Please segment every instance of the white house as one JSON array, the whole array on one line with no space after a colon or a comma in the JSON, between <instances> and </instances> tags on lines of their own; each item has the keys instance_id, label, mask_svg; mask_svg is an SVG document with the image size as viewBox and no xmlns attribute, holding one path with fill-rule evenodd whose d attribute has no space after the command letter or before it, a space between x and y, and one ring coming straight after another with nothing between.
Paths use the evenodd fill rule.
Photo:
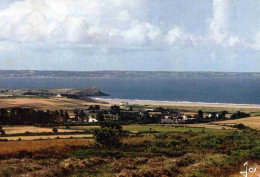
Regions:
<instances>
[{"instance_id":1,"label":"white house","mask_svg":"<svg viewBox=\"0 0 260 177\"><path fill-rule=\"evenodd\" d=\"M122 102L118 105L123 106L129 106L129 103L127 102Z\"/></svg>"}]
</instances>

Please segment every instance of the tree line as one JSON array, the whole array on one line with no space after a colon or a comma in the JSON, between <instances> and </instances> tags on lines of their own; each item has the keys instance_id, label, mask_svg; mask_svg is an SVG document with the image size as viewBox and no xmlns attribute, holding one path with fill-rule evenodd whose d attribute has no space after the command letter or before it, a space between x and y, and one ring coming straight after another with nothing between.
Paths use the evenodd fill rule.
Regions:
<instances>
[{"instance_id":1,"label":"tree line","mask_svg":"<svg viewBox=\"0 0 260 177\"><path fill-rule=\"evenodd\" d=\"M69 120L70 118L68 112L63 110L58 110L52 111L46 110L48 111L30 109L28 108L12 108L9 110L1 107L0 112L0 124L3 125L24 125L43 124L53 124L61 122L65 122Z\"/></svg>"}]
</instances>

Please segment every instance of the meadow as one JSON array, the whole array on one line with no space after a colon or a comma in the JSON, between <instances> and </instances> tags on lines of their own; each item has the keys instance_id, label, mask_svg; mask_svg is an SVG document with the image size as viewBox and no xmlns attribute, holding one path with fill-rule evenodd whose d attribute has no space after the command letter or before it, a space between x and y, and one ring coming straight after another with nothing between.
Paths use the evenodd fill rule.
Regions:
<instances>
[{"instance_id":1,"label":"meadow","mask_svg":"<svg viewBox=\"0 0 260 177\"><path fill-rule=\"evenodd\" d=\"M240 123L250 127L256 129L260 130L260 116L256 116L258 117L251 117L240 119L235 120L231 120L221 121L217 123L219 124L224 124L229 125L240 124Z\"/></svg>"},{"instance_id":2,"label":"meadow","mask_svg":"<svg viewBox=\"0 0 260 177\"><path fill-rule=\"evenodd\" d=\"M33 133L44 133L48 132L50 133L52 132L52 128L41 127L29 126L2 126L5 131L6 134L19 134L28 132ZM65 129L58 129L58 132L75 132L75 130ZM80 130L76 130L79 132L80 132Z\"/></svg>"},{"instance_id":3,"label":"meadow","mask_svg":"<svg viewBox=\"0 0 260 177\"><path fill-rule=\"evenodd\" d=\"M89 138L93 138L93 136L88 134L89 135L47 135L31 136L16 136L4 137L0 137L0 140L6 140L11 141L20 140L18 141L25 140L41 140L58 139L76 139L85 138L83 139Z\"/></svg>"},{"instance_id":4,"label":"meadow","mask_svg":"<svg viewBox=\"0 0 260 177\"><path fill-rule=\"evenodd\" d=\"M59 109L71 111L75 108L85 108L90 105L96 105L97 103L93 103L85 100L76 99L72 99L63 97L61 98L55 97L51 97L31 96L5 96L1 95L0 98L1 103L0 104L0 108L10 108L17 107L28 108L44 110L61 110ZM100 106L109 106L107 105L98 103Z\"/></svg>"},{"instance_id":5,"label":"meadow","mask_svg":"<svg viewBox=\"0 0 260 177\"><path fill-rule=\"evenodd\" d=\"M12 153L14 154L25 151L28 152L33 152L41 150L43 150L54 147L58 149L60 148L64 148L67 146L85 146L91 144L93 144L94 140L88 139L57 139L53 140L44 140L24 141L14 141L4 142L0 142L0 155L3 155L7 153Z\"/></svg>"},{"instance_id":6,"label":"meadow","mask_svg":"<svg viewBox=\"0 0 260 177\"><path fill-rule=\"evenodd\" d=\"M260 122L259 109L254 108L222 107L214 107L182 106L184 107L175 107L184 113L193 113L200 109L207 113L217 111L227 110L231 113L241 110L253 115L253 117L209 123L193 124L168 125L156 124L138 124L122 125L123 130L132 132L131 136L125 136L121 141L121 146L109 148L97 143L92 134L92 131L101 127L96 125L72 126L57 126L58 132L55 134L52 127L16 126L2 126L7 135L0 137L0 176L85 176L116 177L145 176L208 177L221 176L219 177L238 176L240 171L243 170L243 163L246 161L253 167L260 169L260 145L259 132L260 128L259 123ZM72 112L73 108L86 108L91 104L83 100L79 100L63 98L22 97L2 97L0 107L11 107L15 106L22 107L32 107L36 109L50 110L63 109ZM246 126L238 129L232 126L241 123ZM142 105L145 108L154 108L150 105L146 106ZM104 107L111 105L100 105ZM6 143L3 139L9 140ZM256 175L260 174L258 170Z\"/></svg>"},{"instance_id":7,"label":"meadow","mask_svg":"<svg viewBox=\"0 0 260 177\"><path fill-rule=\"evenodd\" d=\"M158 124L146 124L144 125L140 124L136 124L124 125L122 126L124 130L127 130L135 133L140 132L147 132L154 131L159 133L172 132L183 132L191 130L197 132L202 130L213 131L219 132L229 130L235 130L235 128L228 126L223 122L220 124L211 123L193 124L178 124L180 125L174 124L164 124L166 125ZM95 125L96 126L74 126L70 127L70 129L75 130L92 130L100 127ZM65 126L61 126L58 128L66 128Z\"/></svg>"},{"instance_id":8,"label":"meadow","mask_svg":"<svg viewBox=\"0 0 260 177\"><path fill-rule=\"evenodd\" d=\"M114 148L105 148L98 144L93 140L86 140L82 139L76 140L58 140L24 141L0 142L1 149L0 154L1 159L0 164L0 176L97 176L101 177L112 176L119 176L123 177L136 176L173 176L180 177L184 176L191 177L213 177L217 176L222 177L233 176L237 176L243 168L243 163L247 160L251 167L259 167L260 163L260 147L259 132L249 129L242 131L233 131L229 130L221 131L203 131L203 129L194 128L187 131L178 131L159 133L147 133L145 136L124 138L120 147ZM135 130L140 127L127 127Z\"/></svg>"}]
</instances>

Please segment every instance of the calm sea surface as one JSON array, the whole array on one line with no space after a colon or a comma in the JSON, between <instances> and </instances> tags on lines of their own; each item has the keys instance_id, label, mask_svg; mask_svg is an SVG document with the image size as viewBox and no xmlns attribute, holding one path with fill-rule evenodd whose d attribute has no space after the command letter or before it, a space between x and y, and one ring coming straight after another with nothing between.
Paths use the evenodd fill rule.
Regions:
<instances>
[{"instance_id":1,"label":"calm sea surface","mask_svg":"<svg viewBox=\"0 0 260 177\"><path fill-rule=\"evenodd\" d=\"M211 103L227 103L250 104L260 104L260 78L256 78L220 77L201 77L187 78L156 79L107 79L101 78L97 79L87 78L0 78L0 88L11 88L15 89L32 88L44 89L51 88L80 88L80 89L96 87L102 91L111 95L109 98L131 99L144 100L174 101L202 102Z\"/></svg>"}]
</instances>

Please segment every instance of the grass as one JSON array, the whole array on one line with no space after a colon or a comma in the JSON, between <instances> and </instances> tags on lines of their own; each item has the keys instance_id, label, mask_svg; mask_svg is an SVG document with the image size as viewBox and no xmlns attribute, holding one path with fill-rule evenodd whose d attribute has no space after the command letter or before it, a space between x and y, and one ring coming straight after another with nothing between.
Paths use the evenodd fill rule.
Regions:
<instances>
[{"instance_id":1,"label":"grass","mask_svg":"<svg viewBox=\"0 0 260 177\"><path fill-rule=\"evenodd\" d=\"M92 135L42 135L38 136L20 136L4 137L0 137L0 141L2 139L6 139L10 141L19 140L19 139L22 140L38 140L43 139L41 140L56 139L64 139L81 138L91 138L94 136Z\"/></svg>"},{"instance_id":2,"label":"grass","mask_svg":"<svg viewBox=\"0 0 260 177\"><path fill-rule=\"evenodd\" d=\"M203 112L219 112L224 111L224 110L229 112L230 113L234 113L238 111L249 113L253 114L254 115L260 114L260 109L259 107L251 106L245 106L233 105L225 106L219 105L221 106L216 105L200 106L199 106L195 104L193 105L186 106L178 105L173 106L175 105L170 106L164 105L161 107L167 108L180 110L184 110L187 112L198 112L198 110L203 110ZM160 105L151 105L147 106L144 107L154 108L159 107L160 107Z\"/></svg>"},{"instance_id":3,"label":"grass","mask_svg":"<svg viewBox=\"0 0 260 177\"><path fill-rule=\"evenodd\" d=\"M260 116L256 117L252 117L239 119L233 120L229 120L217 122L215 122L221 124L225 124L229 125L228 124L232 125L236 124L240 124L240 123L245 125L246 126L256 129L260 130Z\"/></svg>"},{"instance_id":4,"label":"grass","mask_svg":"<svg viewBox=\"0 0 260 177\"><path fill-rule=\"evenodd\" d=\"M0 154L8 152L9 153L16 153L20 151L25 151L32 152L40 150L47 149L52 147L59 148L63 148L67 146L83 146L88 145L93 143L93 140L81 139L73 139L59 140L55 139L57 140L45 140L25 141L16 141L4 142L0 142Z\"/></svg>"},{"instance_id":5,"label":"grass","mask_svg":"<svg viewBox=\"0 0 260 177\"><path fill-rule=\"evenodd\" d=\"M133 124L129 125L123 125L123 129L126 130L134 132L148 132L149 134L150 130L160 133L171 132L181 132L190 131L199 132L207 128L207 131L213 131L217 132L226 131L221 128L224 126L205 124L194 124L182 125L178 125L172 124L174 125L169 124L163 125L159 124L155 125L156 124L144 125L136 124ZM71 130L90 130L95 128L99 128L99 126L70 126ZM226 127L226 129L231 129L233 128ZM62 128L66 128L64 127L59 127Z\"/></svg>"},{"instance_id":6,"label":"grass","mask_svg":"<svg viewBox=\"0 0 260 177\"><path fill-rule=\"evenodd\" d=\"M28 132L35 133L48 132L52 132L52 128L46 128L30 126L3 126L4 131L5 129L6 134L15 134ZM64 129L58 129L58 132L73 132L76 130Z\"/></svg>"},{"instance_id":7,"label":"grass","mask_svg":"<svg viewBox=\"0 0 260 177\"><path fill-rule=\"evenodd\" d=\"M196 127L200 128L198 127L203 128L201 127L208 129L217 129L219 130L224 129L232 130L236 129L231 127L224 125L226 124L218 124L218 122L211 122L213 123L208 123L192 124L187 124L186 126L192 127Z\"/></svg>"},{"instance_id":8,"label":"grass","mask_svg":"<svg viewBox=\"0 0 260 177\"><path fill-rule=\"evenodd\" d=\"M123 126L124 131L125 130L127 130L135 132L149 132L150 130L153 131L161 133L172 132L182 132L191 131L189 130L196 132L200 132L205 129L201 127L188 127L191 125L185 126L167 125L147 125L131 124L133 125L129 125ZM224 130L220 130L219 128L217 129L207 129L207 131L219 132L226 131Z\"/></svg>"},{"instance_id":9,"label":"grass","mask_svg":"<svg viewBox=\"0 0 260 177\"><path fill-rule=\"evenodd\" d=\"M155 135L151 135L140 137L123 139L124 146L120 149L103 149L95 148L95 150L83 150L74 154L77 157L81 159L92 157L97 155L102 157L104 160L108 158L107 155L116 157L116 159L108 162L105 166L97 167L96 171L98 176L172 176L229 176L236 173L238 175L244 161L249 161L253 160L255 164L260 164L260 157L258 151L260 143L257 132L249 130L245 134L245 132L224 131L220 134L215 132L206 132L202 133L190 132L184 132L164 133ZM91 174L86 170L80 173L87 176Z\"/></svg>"},{"instance_id":10,"label":"grass","mask_svg":"<svg viewBox=\"0 0 260 177\"><path fill-rule=\"evenodd\" d=\"M0 107L1 108L6 108L17 107L28 108L46 110L60 110L60 109L72 111L75 108L86 108L90 105L95 105L98 103L92 103L84 100L65 98L61 98L51 97L45 98L47 97L33 96L0 96L1 102L2 103ZM102 104L98 104L103 107L107 107L109 105Z\"/></svg>"},{"instance_id":11,"label":"grass","mask_svg":"<svg viewBox=\"0 0 260 177\"><path fill-rule=\"evenodd\" d=\"M151 126L156 128L163 133L151 134L139 137L131 137L123 139L121 147L113 148L105 148L93 143L93 140L61 140L27 141L0 142L0 157L7 160L0 160L0 176L8 175L19 176L102 176L181 176L229 176L233 174L238 175L244 161L253 162L260 165L260 147L259 132L248 129L244 131L219 130L213 131L196 128L192 128L192 131L184 131L187 127L182 127L178 128L169 126ZM132 130L139 130L143 131L150 130L151 125L145 125L142 130L140 125L125 126ZM173 130L180 129L180 131L170 131ZM7 157L3 155L9 153Z\"/></svg>"}]
</instances>

